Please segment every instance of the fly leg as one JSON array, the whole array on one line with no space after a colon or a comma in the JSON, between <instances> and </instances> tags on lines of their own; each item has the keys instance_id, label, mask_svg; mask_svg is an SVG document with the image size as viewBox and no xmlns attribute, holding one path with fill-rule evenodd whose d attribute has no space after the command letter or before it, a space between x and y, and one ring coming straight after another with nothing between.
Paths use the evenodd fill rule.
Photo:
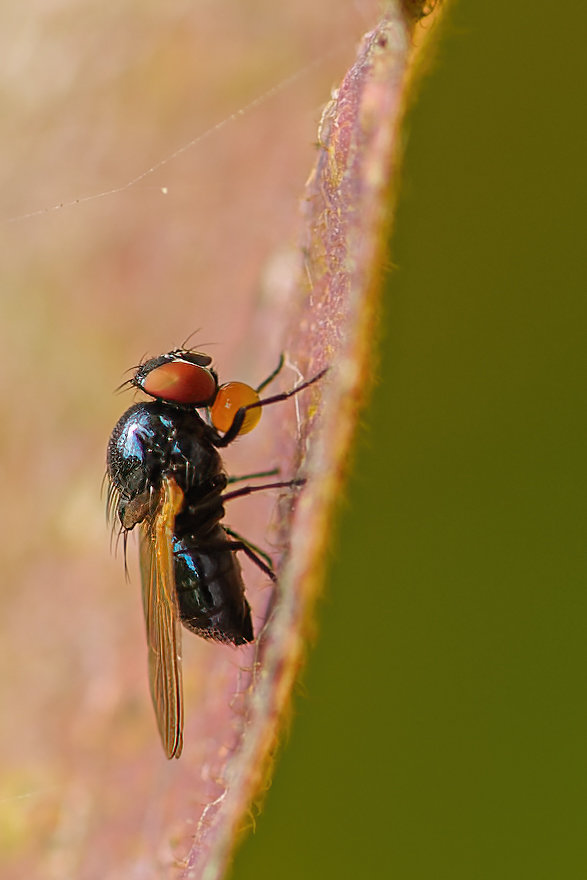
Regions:
<instances>
[{"instance_id":1,"label":"fly leg","mask_svg":"<svg viewBox=\"0 0 587 880\"><path fill-rule=\"evenodd\" d=\"M285 358L282 352L277 367L273 371L265 380L258 385L256 389L257 393L264 389L267 385L271 383L281 370L285 362Z\"/></svg>"},{"instance_id":2,"label":"fly leg","mask_svg":"<svg viewBox=\"0 0 587 880\"><path fill-rule=\"evenodd\" d=\"M234 552L243 551L247 556L253 562L274 582L278 579L272 567L265 563L255 551L251 547L247 542L241 539L227 542L226 547Z\"/></svg>"},{"instance_id":3,"label":"fly leg","mask_svg":"<svg viewBox=\"0 0 587 880\"><path fill-rule=\"evenodd\" d=\"M267 565L273 570L273 563L270 555L235 531L224 524L222 527L227 534L239 542L248 546L253 552L266 561Z\"/></svg>"},{"instance_id":4,"label":"fly leg","mask_svg":"<svg viewBox=\"0 0 587 880\"><path fill-rule=\"evenodd\" d=\"M272 476L276 476L279 472L279 468L273 468L272 470L238 476L232 476L228 477L227 482L229 484L240 482L250 479L255 479L268 477Z\"/></svg>"},{"instance_id":5,"label":"fly leg","mask_svg":"<svg viewBox=\"0 0 587 880\"><path fill-rule=\"evenodd\" d=\"M201 551L207 553L226 550L236 553L241 551L247 555L272 581L276 581L277 577L271 565L267 564L256 551L247 541L238 536L239 540L215 541L209 542L201 545ZM221 527L228 533L230 531L223 526Z\"/></svg>"},{"instance_id":6,"label":"fly leg","mask_svg":"<svg viewBox=\"0 0 587 880\"><path fill-rule=\"evenodd\" d=\"M252 493L269 489L288 488L293 488L304 485L306 481L303 477L286 481L281 481L255 486L247 486L225 493L220 496L220 500L223 502L239 497L243 497Z\"/></svg>"},{"instance_id":7,"label":"fly leg","mask_svg":"<svg viewBox=\"0 0 587 880\"><path fill-rule=\"evenodd\" d=\"M215 446L220 447L224 447L230 444L237 436L242 426L247 413L250 410L286 400L317 382L324 376L328 368L326 368L311 379L297 386L289 391L272 396L241 407L235 414L232 422L230 426L223 436L217 435L212 440Z\"/></svg>"},{"instance_id":8,"label":"fly leg","mask_svg":"<svg viewBox=\"0 0 587 880\"><path fill-rule=\"evenodd\" d=\"M206 514L206 511L214 511L226 501L234 498L246 496L256 492L263 491L267 489L286 488L291 488L303 485L306 482L304 478L299 478L286 481L281 481L255 486L245 486L220 495L217 490L212 490L202 499L192 505L190 508L193 514L197 512L200 517ZM258 475L248 475L241 477L233 478L233 482L248 479Z\"/></svg>"},{"instance_id":9,"label":"fly leg","mask_svg":"<svg viewBox=\"0 0 587 880\"><path fill-rule=\"evenodd\" d=\"M232 548L236 551L240 549L268 575L275 582L277 579L273 569L273 564L270 556L264 551L227 526L223 525L225 532L232 537L236 539L235 543L231 543ZM221 501L224 502L239 497L243 497L258 491L262 491L266 489L287 488L291 488L303 485L306 481L302 478L283 481L257 486L247 486L226 493L221 496ZM263 564L259 556L266 560L267 565ZM240 547L235 547L237 543Z\"/></svg>"}]
</instances>

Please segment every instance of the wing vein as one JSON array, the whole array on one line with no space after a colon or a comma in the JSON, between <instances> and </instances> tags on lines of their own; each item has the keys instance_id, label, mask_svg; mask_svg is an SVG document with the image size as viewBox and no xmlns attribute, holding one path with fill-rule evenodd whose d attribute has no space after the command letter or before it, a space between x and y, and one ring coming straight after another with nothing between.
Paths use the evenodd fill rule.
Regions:
<instances>
[{"instance_id":1,"label":"wing vein","mask_svg":"<svg viewBox=\"0 0 587 880\"><path fill-rule=\"evenodd\" d=\"M140 535L140 558L143 599L148 647L148 658L150 689L160 734L164 749L169 758L180 756L183 745L183 706L181 664L181 638L175 589L174 566L172 541L175 518L183 502L183 493L174 480L168 477L163 479L159 501L154 515L141 522Z\"/></svg>"}]
</instances>

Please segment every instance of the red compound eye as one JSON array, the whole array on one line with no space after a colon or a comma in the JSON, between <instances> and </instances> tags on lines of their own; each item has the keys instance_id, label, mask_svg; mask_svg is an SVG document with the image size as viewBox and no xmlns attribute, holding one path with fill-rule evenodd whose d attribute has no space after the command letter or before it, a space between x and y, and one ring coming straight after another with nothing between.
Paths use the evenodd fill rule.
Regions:
<instances>
[{"instance_id":1,"label":"red compound eye","mask_svg":"<svg viewBox=\"0 0 587 880\"><path fill-rule=\"evenodd\" d=\"M141 382L141 386L145 392L156 398L174 403L203 406L213 400L216 392L216 381L211 372L203 367L185 361L175 360L161 365L150 371Z\"/></svg>"},{"instance_id":2,"label":"red compound eye","mask_svg":"<svg viewBox=\"0 0 587 880\"><path fill-rule=\"evenodd\" d=\"M259 401L259 396L256 390L242 382L229 382L219 387L216 398L210 410L212 423L217 430L225 432L229 429L236 413L240 408ZM261 407L256 407L247 412L238 434L249 433L258 423L261 416Z\"/></svg>"}]
</instances>

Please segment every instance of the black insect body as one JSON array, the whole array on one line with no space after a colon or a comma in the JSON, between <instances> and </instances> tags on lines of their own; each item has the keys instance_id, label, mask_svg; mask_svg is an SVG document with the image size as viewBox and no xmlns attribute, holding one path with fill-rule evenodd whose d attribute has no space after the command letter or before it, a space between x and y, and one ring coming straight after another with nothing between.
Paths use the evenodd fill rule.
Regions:
<instances>
[{"instance_id":1,"label":"black insect body","mask_svg":"<svg viewBox=\"0 0 587 880\"><path fill-rule=\"evenodd\" d=\"M140 539L140 563L148 646L151 693L164 748L169 758L181 755L183 723L179 620L188 629L205 638L240 645L253 641L253 627L237 554L241 550L274 580L270 559L222 524L225 500L265 489L292 487L304 481L281 481L226 491L229 482L218 450L257 425L263 406L286 399L317 381L324 372L288 392L261 400L258 392L275 377L282 365L256 389L236 381L220 386L208 355L179 349L143 363L129 382L154 399L131 406L116 424L107 449L107 472L110 483L108 504L111 514L116 510L124 536L138 524Z\"/></svg>"},{"instance_id":2,"label":"black insect body","mask_svg":"<svg viewBox=\"0 0 587 880\"><path fill-rule=\"evenodd\" d=\"M174 564L174 579L180 619L189 629L204 637L240 644L251 641L253 636L249 605L245 598L239 564L227 534L219 523L225 515L221 495L227 484L220 455L210 440L210 428L195 411L182 410L160 401L136 404L125 413L114 429L108 449L108 472L113 485L119 490L118 513L122 525L127 531L153 514L163 478L174 480L183 495L181 510L175 517L172 541Z\"/></svg>"}]
</instances>

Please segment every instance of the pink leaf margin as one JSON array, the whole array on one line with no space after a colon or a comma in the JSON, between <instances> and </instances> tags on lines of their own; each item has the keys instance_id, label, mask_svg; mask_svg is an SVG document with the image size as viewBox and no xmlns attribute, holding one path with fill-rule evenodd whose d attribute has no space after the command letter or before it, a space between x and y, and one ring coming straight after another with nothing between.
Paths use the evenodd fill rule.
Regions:
<instances>
[{"instance_id":1,"label":"pink leaf margin","mask_svg":"<svg viewBox=\"0 0 587 880\"><path fill-rule=\"evenodd\" d=\"M388 4L386 17L363 40L356 59L324 111L318 135L318 159L304 190L301 262L285 310L282 299L267 303L265 322L286 325L286 356L305 379L328 367L327 377L297 400L297 423L283 422L276 443L284 462L295 462L308 481L293 513L284 507L278 528L287 552L280 571L279 586L258 643L245 704L242 739L225 768L223 793L204 810L181 878L217 880L223 876L251 803L258 801L269 783L273 759L290 705L293 686L305 656L315 603L322 587L325 552L347 469L358 417L371 387L378 340L377 316L396 172L399 159L399 124L404 110L413 56L412 23L427 10L403 12L394 4Z\"/></svg>"}]
</instances>

